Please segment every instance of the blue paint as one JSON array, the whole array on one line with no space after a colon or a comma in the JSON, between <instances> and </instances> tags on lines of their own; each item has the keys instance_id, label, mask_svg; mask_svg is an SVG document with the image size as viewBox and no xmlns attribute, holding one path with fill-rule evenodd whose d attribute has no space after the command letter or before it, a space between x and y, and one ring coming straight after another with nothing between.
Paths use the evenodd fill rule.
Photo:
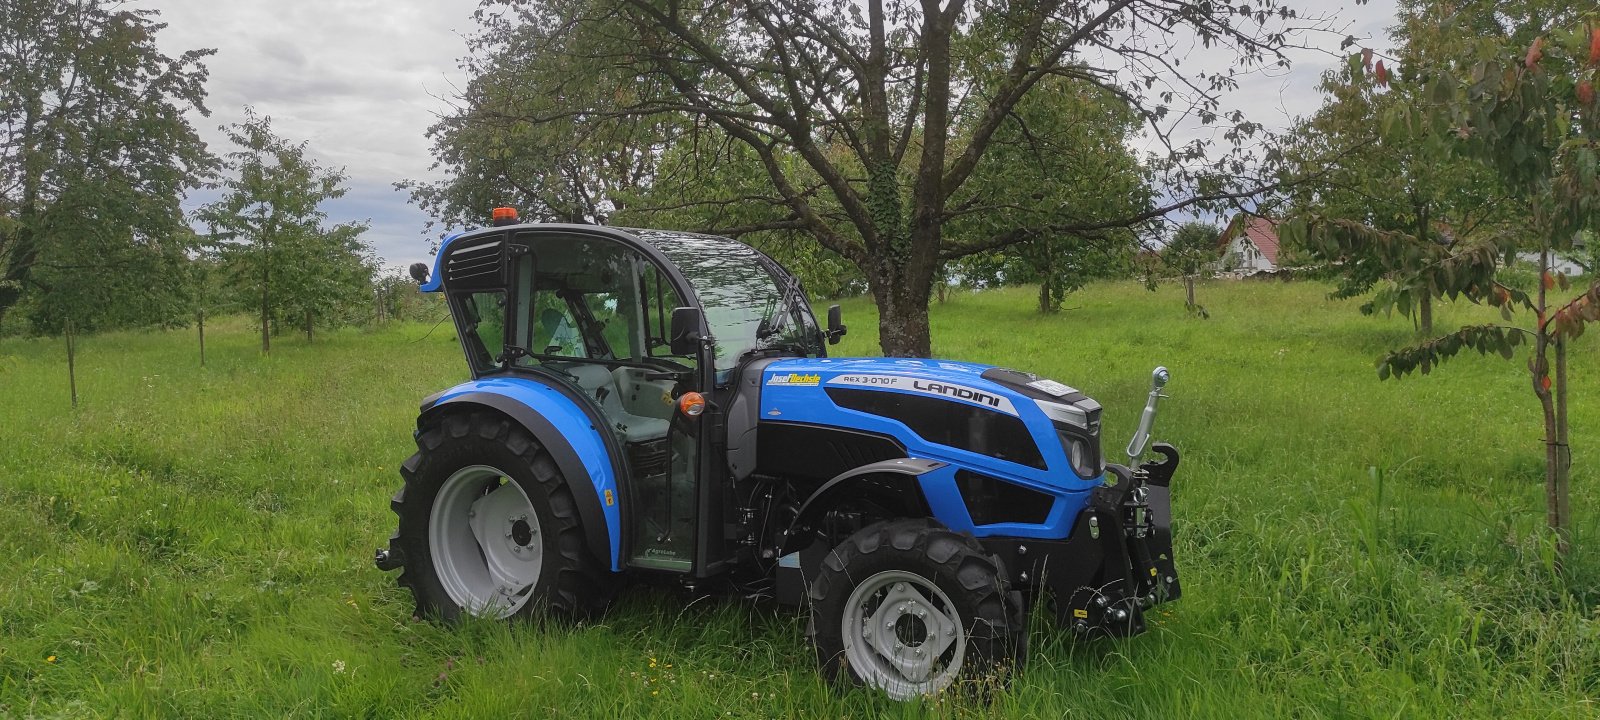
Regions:
<instances>
[{"instance_id":1,"label":"blue paint","mask_svg":"<svg viewBox=\"0 0 1600 720\"><path fill-rule=\"evenodd\" d=\"M535 379L512 376L496 376L463 383L448 390L438 398L435 405L444 403L455 397L471 393L487 393L500 395L528 407L549 421L566 440L580 459L592 483L592 490L600 501L610 546L610 564L613 571L620 571L620 541L621 537L620 498L611 460L604 439L582 408L560 392ZM607 504L605 499L608 492L619 499L619 503ZM584 492L581 484L573 484L573 492ZM578 478L568 478L569 482L576 483Z\"/></svg>"},{"instance_id":2,"label":"blue paint","mask_svg":"<svg viewBox=\"0 0 1600 720\"><path fill-rule=\"evenodd\" d=\"M910 457L942 461L950 465L922 476L921 485L936 518L950 528L983 537L1000 536L1058 539L1067 537L1078 514L1088 504L1090 491L1103 483L1103 476L1087 479L1077 477L1049 419L1032 399L980 376L994 366L957 361L890 358L797 358L774 362L767 367L762 378L761 417L764 422L790 422L856 429L895 437L905 446ZM828 387L849 387L916 395L912 381L925 390L932 383L961 388L961 393L940 394L941 398L996 410L996 404L1020 419L1039 447L1047 468L1042 469L926 441L900 421L837 406L824 390ZM1020 485L1056 498L1044 524L1009 523L974 526L954 481L955 472L962 468ZM876 378L900 378L896 385L865 384ZM962 398L967 390L982 394Z\"/></svg>"}]
</instances>

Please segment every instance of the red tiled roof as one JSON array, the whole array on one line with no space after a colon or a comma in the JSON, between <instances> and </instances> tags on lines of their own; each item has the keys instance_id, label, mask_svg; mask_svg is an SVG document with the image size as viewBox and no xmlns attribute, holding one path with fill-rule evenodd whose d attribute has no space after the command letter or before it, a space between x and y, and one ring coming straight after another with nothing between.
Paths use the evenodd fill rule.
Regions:
<instances>
[{"instance_id":1,"label":"red tiled roof","mask_svg":"<svg viewBox=\"0 0 1600 720\"><path fill-rule=\"evenodd\" d=\"M1253 216L1249 217L1241 216L1231 223L1220 239L1219 246L1228 243L1237 235L1237 231L1242 224L1246 236L1261 252L1264 257L1275 266L1278 264L1279 240L1275 230L1276 222L1266 218Z\"/></svg>"},{"instance_id":2,"label":"red tiled roof","mask_svg":"<svg viewBox=\"0 0 1600 720\"><path fill-rule=\"evenodd\" d=\"M1251 217L1245 229L1245 233L1248 238L1275 267L1278 263L1279 245L1279 239L1275 231L1276 223L1268 219L1259 217Z\"/></svg>"}]
</instances>

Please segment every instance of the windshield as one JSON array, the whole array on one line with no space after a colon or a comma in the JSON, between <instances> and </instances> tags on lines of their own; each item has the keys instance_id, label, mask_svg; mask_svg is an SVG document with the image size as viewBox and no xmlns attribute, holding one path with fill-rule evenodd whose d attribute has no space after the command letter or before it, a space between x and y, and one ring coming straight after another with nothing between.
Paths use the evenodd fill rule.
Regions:
<instances>
[{"instance_id":1,"label":"windshield","mask_svg":"<svg viewBox=\"0 0 1600 720\"><path fill-rule=\"evenodd\" d=\"M819 332L806 309L797 283L787 289L765 267L756 251L742 244L725 239L663 232L639 231L639 235L659 248L680 270L698 295L708 327L717 341L715 367L722 371L734 367L742 356L751 351L789 345L800 354L815 354L820 349Z\"/></svg>"}]
</instances>

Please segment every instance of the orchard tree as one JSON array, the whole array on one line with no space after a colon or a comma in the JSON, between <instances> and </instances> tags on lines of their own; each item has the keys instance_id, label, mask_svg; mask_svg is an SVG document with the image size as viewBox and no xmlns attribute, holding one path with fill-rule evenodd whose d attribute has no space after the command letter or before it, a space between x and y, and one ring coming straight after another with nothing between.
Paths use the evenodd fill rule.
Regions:
<instances>
[{"instance_id":1,"label":"orchard tree","mask_svg":"<svg viewBox=\"0 0 1600 720\"><path fill-rule=\"evenodd\" d=\"M629 206L629 196L651 188L659 158L686 129L683 119L667 113L624 116L616 110L662 90L648 86L663 80L638 78L629 69L587 53L586 46L610 43L608 28L596 25L562 26L556 8L528 8L522 16L510 17L490 10L487 3L474 14L484 27L469 44L474 51L460 62L469 79L453 110L428 129L435 158L433 169L446 171L448 179L434 182L404 181L395 186L410 193L412 201L447 226L481 226L492 206L515 205L527 219L574 223L606 223Z\"/></svg>"},{"instance_id":2,"label":"orchard tree","mask_svg":"<svg viewBox=\"0 0 1600 720\"><path fill-rule=\"evenodd\" d=\"M995 132L984 155L963 188L952 197L942 234L953 241L989 238L1021 228L1027 229L1012 245L969 255L955 249L941 256L963 278L983 277L992 284L1036 283L1039 288L1037 308L1040 313L1057 312L1067 296L1094 278L1115 274L1105 271L1138 248L1137 231L1123 227L1074 232L1071 227L1107 217L1132 217L1150 208L1152 195L1139 160L1128 147L1140 123L1127 102L1094 84L1066 78L1045 78L1014 107Z\"/></svg>"},{"instance_id":3,"label":"orchard tree","mask_svg":"<svg viewBox=\"0 0 1600 720\"><path fill-rule=\"evenodd\" d=\"M364 301L371 277L370 254L360 239L365 223L345 223L328 228L320 203L345 195L343 171L324 168L308 155L307 143L292 143L273 134L269 118L246 108L246 121L221 128L237 148L226 156L227 177L215 186L224 192L221 199L202 208L196 217L214 233L210 240L241 286L250 287L260 314L262 353L269 352L274 320L302 323L309 340L314 317L343 301L358 297Z\"/></svg>"},{"instance_id":4,"label":"orchard tree","mask_svg":"<svg viewBox=\"0 0 1600 720\"><path fill-rule=\"evenodd\" d=\"M528 128L560 127L576 120L613 125L664 116L714 128L752 151L783 211L767 223L798 230L859 269L879 309L881 350L893 356L929 355L928 304L933 283L947 261L1044 237L1082 237L1135 226L1182 208L1234 200L1273 184L1244 149L1261 128L1222 103L1239 74L1288 63L1283 51L1298 39L1302 21L1275 0L1231 4L1153 0L1102 0L1098 2L925 0L722 0L688 3L672 0L523 0L509 3L501 16L522 26L546 29L541 52L562 54L576 68L574 92L538 88L549 105L508 119ZM1124 101L1162 151L1148 167L1169 202L1130 213L1095 214L1037 224L1006 221L1014 196L962 201L963 193L1024 99L1054 78L1091 85ZM947 239L943 230L953 219L992 215L984 235ZM1216 72L1180 67L1190 46L1229 58ZM1190 121L1215 127L1190 143L1172 140Z\"/></svg>"},{"instance_id":5,"label":"orchard tree","mask_svg":"<svg viewBox=\"0 0 1600 720\"><path fill-rule=\"evenodd\" d=\"M1550 272L1553 256L1600 227L1600 112L1595 90L1600 81L1600 19L1592 14L1586 23L1545 31L1526 46L1514 46L1498 37L1472 43L1448 65L1416 80L1435 101L1427 106L1397 108L1389 120L1425 131L1452 133L1457 153L1483 161L1518 198L1540 260L1542 282L1532 298L1495 283L1496 254L1488 244L1478 244L1472 251L1414 259L1412 269L1426 274L1433 288L1502 306L1505 323L1469 326L1421 344L1391 352L1378 363L1379 378L1400 377L1417 370L1425 375L1444 361L1466 350L1512 358L1518 345L1533 345L1528 364L1531 390L1543 412L1546 464L1546 520L1560 558L1569 552L1571 531L1567 345L1584 334L1587 324L1600 320L1600 280L1571 298L1566 276ZM1410 256L1392 234L1349 227L1329 231L1325 222L1295 228L1311 241ZM1513 306L1527 306L1533 313L1532 323L1513 324Z\"/></svg>"},{"instance_id":6,"label":"orchard tree","mask_svg":"<svg viewBox=\"0 0 1600 720\"><path fill-rule=\"evenodd\" d=\"M649 185L618 193L621 208L611 221L625 225L670 227L735 237L765 251L801 279L807 291L817 297L857 296L865 290L865 281L855 266L816 244L773 189L756 153L745 144L732 139L713 127L694 127L660 154ZM777 149L777 156L800 175L802 184L815 196L822 187L818 180L803 174L804 163L797 157ZM820 212L831 215L838 211L822 197L815 197Z\"/></svg>"},{"instance_id":7,"label":"orchard tree","mask_svg":"<svg viewBox=\"0 0 1600 720\"><path fill-rule=\"evenodd\" d=\"M1495 175L1476 161L1453 153L1454 136L1433 128L1388 121L1397 109L1426 103L1429 87L1391 75L1419 75L1428 46L1403 48L1397 56L1403 63L1398 72L1366 49L1323 78L1322 88L1330 97L1314 116L1296 128L1289 173L1307 173L1314 168L1327 168L1316 181L1299 185L1291 195L1295 213L1313 222L1332 220L1329 231L1352 226L1352 232L1380 231L1393 246L1354 254L1351 243L1317 243L1305 248L1312 259L1334 264L1341 280L1333 298L1354 298L1381 287L1361 308L1363 314L1396 311L1416 321L1420 334L1433 333L1433 300L1441 293L1426 273L1409 272L1410 257L1446 258L1456 252L1472 252L1476 246L1469 239L1482 235L1512 239L1501 225L1512 216L1516 200L1500 186Z\"/></svg>"},{"instance_id":8,"label":"orchard tree","mask_svg":"<svg viewBox=\"0 0 1600 720\"><path fill-rule=\"evenodd\" d=\"M1190 221L1178 227L1170 241L1160 251L1162 263L1168 270L1182 276L1185 286L1186 308L1191 314L1209 318L1209 312L1197 302L1195 295L1195 280L1218 260L1220 255L1219 240L1223 231L1212 224L1196 221Z\"/></svg>"},{"instance_id":9,"label":"orchard tree","mask_svg":"<svg viewBox=\"0 0 1600 720\"><path fill-rule=\"evenodd\" d=\"M98 0L8 0L0 5L0 240L0 320L23 300L30 301L36 329L55 330L69 312L78 316L79 326L170 322L183 303L175 297L190 236L178 203L215 165L185 116L191 109L205 115L203 59L211 50L191 50L172 58L158 50L155 36L163 29L156 12Z\"/></svg>"}]
</instances>

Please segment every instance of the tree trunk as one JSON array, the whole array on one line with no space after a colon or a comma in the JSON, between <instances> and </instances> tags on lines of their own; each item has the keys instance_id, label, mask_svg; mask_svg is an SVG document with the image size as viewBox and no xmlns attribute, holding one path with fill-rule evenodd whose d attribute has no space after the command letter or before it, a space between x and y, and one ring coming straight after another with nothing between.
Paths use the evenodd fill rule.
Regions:
<instances>
[{"instance_id":1,"label":"tree trunk","mask_svg":"<svg viewBox=\"0 0 1600 720\"><path fill-rule=\"evenodd\" d=\"M199 348L200 366L205 367L205 347L204 324L205 317L203 309L197 312L197 321Z\"/></svg>"},{"instance_id":2,"label":"tree trunk","mask_svg":"<svg viewBox=\"0 0 1600 720\"><path fill-rule=\"evenodd\" d=\"M270 266L264 263L262 284L261 303L262 354L270 353L270 323L271 319L269 310Z\"/></svg>"},{"instance_id":3,"label":"tree trunk","mask_svg":"<svg viewBox=\"0 0 1600 720\"><path fill-rule=\"evenodd\" d=\"M1038 312L1045 314L1050 312L1051 308L1051 292L1048 276L1040 281L1038 297Z\"/></svg>"},{"instance_id":4,"label":"tree trunk","mask_svg":"<svg viewBox=\"0 0 1600 720\"><path fill-rule=\"evenodd\" d=\"M1557 528L1557 553L1558 563L1563 562L1570 551L1571 515L1569 484L1571 461L1571 454L1568 440L1567 365L1566 338L1557 338L1555 342L1556 348L1556 373L1554 382L1555 398L1555 443L1553 449L1555 465L1553 474L1556 511L1559 521Z\"/></svg>"},{"instance_id":5,"label":"tree trunk","mask_svg":"<svg viewBox=\"0 0 1600 720\"><path fill-rule=\"evenodd\" d=\"M71 407L76 409L78 405L78 398L76 390L75 371L75 336L73 323L70 318L66 320L65 331L69 377L69 384L71 403Z\"/></svg>"},{"instance_id":6,"label":"tree trunk","mask_svg":"<svg viewBox=\"0 0 1600 720\"><path fill-rule=\"evenodd\" d=\"M309 345L313 340L313 330L312 313L308 308L304 313L304 328Z\"/></svg>"},{"instance_id":7,"label":"tree trunk","mask_svg":"<svg viewBox=\"0 0 1600 720\"><path fill-rule=\"evenodd\" d=\"M1195 279L1193 275L1185 275L1184 278L1186 293L1186 308L1192 311L1196 307L1195 292Z\"/></svg>"},{"instance_id":8,"label":"tree trunk","mask_svg":"<svg viewBox=\"0 0 1600 720\"><path fill-rule=\"evenodd\" d=\"M879 309L880 348L886 357L930 357L931 345L928 315L928 302L931 288L929 277L908 277L908 268L880 262L879 272L875 273L870 288Z\"/></svg>"},{"instance_id":9,"label":"tree trunk","mask_svg":"<svg viewBox=\"0 0 1600 720\"><path fill-rule=\"evenodd\" d=\"M1565 556L1570 546L1570 505L1568 495L1569 456L1566 446L1565 347L1561 339L1551 337L1547 329L1547 291L1543 282L1543 274L1548 272L1550 251L1547 244L1541 251L1541 275L1536 304L1537 320L1534 357L1530 367L1535 395L1540 399L1545 433L1546 476L1545 489L1547 527L1555 536L1557 556L1557 571L1563 571ZM1554 383L1550 377L1549 349L1553 341L1556 346L1556 366Z\"/></svg>"},{"instance_id":10,"label":"tree trunk","mask_svg":"<svg viewBox=\"0 0 1600 720\"><path fill-rule=\"evenodd\" d=\"M1418 321L1419 331L1423 336L1431 337L1433 333L1432 297L1426 291L1426 287L1420 297Z\"/></svg>"}]
</instances>

